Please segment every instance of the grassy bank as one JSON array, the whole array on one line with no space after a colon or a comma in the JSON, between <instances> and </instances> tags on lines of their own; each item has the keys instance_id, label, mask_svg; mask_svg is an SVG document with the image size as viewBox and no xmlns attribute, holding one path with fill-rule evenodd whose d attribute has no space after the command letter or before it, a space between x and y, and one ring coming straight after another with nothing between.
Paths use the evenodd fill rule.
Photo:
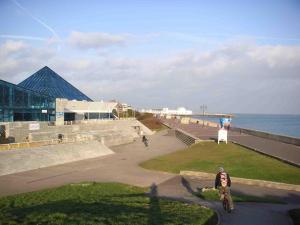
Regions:
<instances>
[{"instance_id":1,"label":"grassy bank","mask_svg":"<svg viewBox=\"0 0 300 225\"><path fill-rule=\"evenodd\" d=\"M157 118L153 117L153 114L149 113L139 113L137 112L136 116L137 120L139 120L141 122L150 129L154 131L160 131L168 128L162 124Z\"/></svg>"},{"instance_id":2,"label":"grassy bank","mask_svg":"<svg viewBox=\"0 0 300 225\"><path fill-rule=\"evenodd\" d=\"M156 197L147 197L144 193L146 189L115 183L87 183L83 184L69 185L58 188L6 197L0 199L0 224L85 224L129 224L131 225L136 224L140 225L147 224L202 224L211 225L216 223L213 211L196 205L189 205L179 202L174 201L162 200Z\"/></svg>"},{"instance_id":3,"label":"grassy bank","mask_svg":"<svg viewBox=\"0 0 300 225\"><path fill-rule=\"evenodd\" d=\"M143 168L177 173L181 170L204 171L202 172L216 173L219 166L223 166L228 171L231 176L252 179L266 180L270 181L294 184L300 184L300 169L277 160L257 153L237 145L231 143L219 145L213 142L202 142L180 151L146 161L140 164Z\"/></svg>"}]
</instances>

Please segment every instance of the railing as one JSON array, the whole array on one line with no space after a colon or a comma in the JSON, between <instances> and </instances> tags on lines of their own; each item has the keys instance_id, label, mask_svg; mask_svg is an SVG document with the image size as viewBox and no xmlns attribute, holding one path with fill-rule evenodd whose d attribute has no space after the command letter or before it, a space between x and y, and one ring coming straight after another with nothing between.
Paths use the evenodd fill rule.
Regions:
<instances>
[{"instance_id":1,"label":"railing","mask_svg":"<svg viewBox=\"0 0 300 225\"><path fill-rule=\"evenodd\" d=\"M300 138L286 136L269 133L261 131L254 130L242 128L235 127L231 127L230 130L237 132L242 133L259 137L272 140L286 143L295 145L300 146Z\"/></svg>"}]
</instances>

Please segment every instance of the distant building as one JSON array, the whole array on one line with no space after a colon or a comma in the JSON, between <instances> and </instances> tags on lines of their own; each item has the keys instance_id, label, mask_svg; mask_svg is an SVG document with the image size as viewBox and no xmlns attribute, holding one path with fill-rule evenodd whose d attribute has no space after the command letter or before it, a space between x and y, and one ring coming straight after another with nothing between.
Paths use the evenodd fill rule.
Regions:
<instances>
[{"instance_id":1,"label":"distant building","mask_svg":"<svg viewBox=\"0 0 300 225\"><path fill-rule=\"evenodd\" d=\"M95 102L61 77L48 67L44 67L17 85L1 80L0 81L0 122L27 121L55 121L61 125L65 121L91 119L108 119L113 118L112 110L116 107L117 103L101 102Z\"/></svg>"},{"instance_id":2,"label":"distant building","mask_svg":"<svg viewBox=\"0 0 300 225\"><path fill-rule=\"evenodd\" d=\"M147 109L149 110L144 109L140 110L140 112L156 114L165 115L192 115L192 111L190 110L188 110L183 107L180 107L175 110L170 109L166 108L160 109Z\"/></svg>"},{"instance_id":3,"label":"distant building","mask_svg":"<svg viewBox=\"0 0 300 225\"><path fill-rule=\"evenodd\" d=\"M116 100L111 100L108 102L112 102L117 103L116 108L115 108L117 111L117 113L123 113L129 111L127 110L132 110L132 106L128 105L127 103L123 103L119 102Z\"/></svg>"}]
</instances>

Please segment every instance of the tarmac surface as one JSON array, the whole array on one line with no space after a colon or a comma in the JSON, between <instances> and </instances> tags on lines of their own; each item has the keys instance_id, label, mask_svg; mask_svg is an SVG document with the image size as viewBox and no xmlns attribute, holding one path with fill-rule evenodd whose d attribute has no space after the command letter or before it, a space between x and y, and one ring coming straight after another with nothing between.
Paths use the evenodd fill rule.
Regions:
<instances>
[{"instance_id":1,"label":"tarmac surface","mask_svg":"<svg viewBox=\"0 0 300 225\"><path fill-rule=\"evenodd\" d=\"M209 180L197 180L186 177L182 177L174 174L163 172L146 170L138 166L139 163L151 158L179 150L186 147L184 144L166 131L163 131L148 137L149 141L149 146L145 147L140 139L130 144L113 147L112 149L116 154L50 167L10 175L0 176L0 196L4 196L56 187L67 184L87 181L104 182L118 182L145 187L153 185L156 186L158 196L178 199L180 200L194 202L214 209L218 214L221 220L221 224L242 225L253 224L259 225L262 224L291 225L291 220L287 214L287 210L293 208L300 208L300 193L277 190L244 185L237 185L233 184L233 192L238 192L260 196L269 196L286 201L288 204L235 203L235 210L230 214L225 213L221 206L220 202L203 201L194 195L197 187L212 186L213 181Z\"/></svg>"},{"instance_id":2,"label":"tarmac surface","mask_svg":"<svg viewBox=\"0 0 300 225\"><path fill-rule=\"evenodd\" d=\"M239 144L250 148L256 151L276 158L290 163L299 167L300 167L300 146L298 146L268 139L258 137L242 133L236 132L230 130L228 134L228 139ZM160 119L164 122L168 124L173 128L179 128L203 140L217 140L217 136L218 128L203 126L200 124L193 124L195 123L187 124L181 124L179 120L175 119Z\"/></svg>"}]
</instances>

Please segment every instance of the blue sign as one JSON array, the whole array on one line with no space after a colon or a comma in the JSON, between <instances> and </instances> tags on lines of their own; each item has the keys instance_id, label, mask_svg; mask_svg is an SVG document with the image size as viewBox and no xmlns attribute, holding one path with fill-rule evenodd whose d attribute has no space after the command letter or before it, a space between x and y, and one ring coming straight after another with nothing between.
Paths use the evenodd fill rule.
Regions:
<instances>
[{"instance_id":1,"label":"blue sign","mask_svg":"<svg viewBox=\"0 0 300 225\"><path fill-rule=\"evenodd\" d=\"M220 124L222 129L224 126L224 125L229 126L230 126L231 120L231 118L220 118Z\"/></svg>"},{"instance_id":2,"label":"blue sign","mask_svg":"<svg viewBox=\"0 0 300 225\"><path fill-rule=\"evenodd\" d=\"M56 117L63 117L64 116L64 112L56 112Z\"/></svg>"}]
</instances>

